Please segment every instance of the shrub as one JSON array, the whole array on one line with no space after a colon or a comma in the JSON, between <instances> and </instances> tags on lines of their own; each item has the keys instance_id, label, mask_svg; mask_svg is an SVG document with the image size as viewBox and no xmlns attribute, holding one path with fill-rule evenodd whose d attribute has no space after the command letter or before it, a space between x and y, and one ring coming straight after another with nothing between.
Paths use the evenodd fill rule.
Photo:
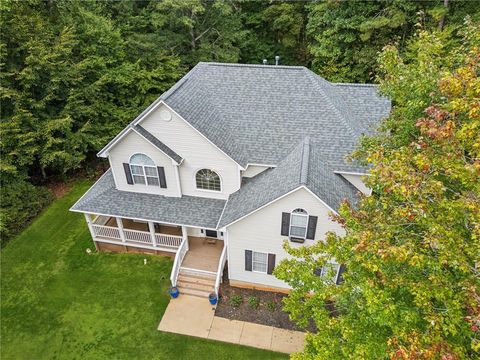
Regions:
<instances>
[{"instance_id":1,"label":"shrub","mask_svg":"<svg viewBox=\"0 0 480 360\"><path fill-rule=\"evenodd\" d=\"M237 308L240 306L243 301L243 298L239 295L234 295L229 299L229 303L232 307Z\"/></svg>"},{"instance_id":2,"label":"shrub","mask_svg":"<svg viewBox=\"0 0 480 360\"><path fill-rule=\"evenodd\" d=\"M277 303L275 301L271 300L272 301L268 301L266 304L267 309L271 312L274 312L275 311L277 307Z\"/></svg>"},{"instance_id":3,"label":"shrub","mask_svg":"<svg viewBox=\"0 0 480 360\"><path fill-rule=\"evenodd\" d=\"M247 300L249 307L255 310L258 309L260 302L259 298L254 296L249 296Z\"/></svg>"},{"instance_id":4,"label":"shrub","mask_svg":"<svg viewBox=\"0 0 480 360\"><path fill-rule=\"evenodd\" d=\"M1 194L0 221L0 235L2 247L11 238L25 228L30 221L39 214L41 210L51 203L53 196L46 188L35 186L28 182L20 179L18 181L12 182L2 185Z\"/></svg>"}]
</instances>

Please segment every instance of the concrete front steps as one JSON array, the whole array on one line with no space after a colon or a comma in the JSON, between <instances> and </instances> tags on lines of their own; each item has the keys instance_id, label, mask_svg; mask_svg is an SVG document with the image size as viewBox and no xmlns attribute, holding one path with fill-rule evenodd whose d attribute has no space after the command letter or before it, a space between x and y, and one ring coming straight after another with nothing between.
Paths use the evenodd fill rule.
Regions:
<instances>
[{"instance_id":1,"label":"concrete front steps","mask_svg":"<svg viewBox=\"0 0 480 360\"><path fill-rule=\"evenodd\" d=\"M214 288L215 284L216 274L212 273L196 271L195 269L181 268L177 280L177 287L181 294L186 294L205 298L209 298L208 297L210 293L214 292Z\"/></svg>"}]
</instances>

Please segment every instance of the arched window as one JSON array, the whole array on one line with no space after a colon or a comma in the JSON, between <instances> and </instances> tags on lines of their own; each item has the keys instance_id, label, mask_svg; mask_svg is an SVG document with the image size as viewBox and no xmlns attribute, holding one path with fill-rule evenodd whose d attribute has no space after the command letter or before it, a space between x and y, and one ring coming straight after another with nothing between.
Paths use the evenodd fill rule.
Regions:
<instances>
[{"instance_id":1,"label":"arched window","mask_svg":"<svg viewBox=\"0 0 480 360\"><path fill-rule=\"evenodd\" d=\"M298 208L293 210L291 214L290 225L290 237L302 239L305 239L307 234L308 218L309 220L308 213L304 209Z\"/></svg>"},{"instance_id":2,"label":"arched window","mask_svg":"<svg viewBox=\"0 0 480 360\"><path fill-rule=\"evenodd\" d=\"M216 191L221 191L221 182L220 178L217 173L209 169L200 169L196 174L196 185L197 189L209 190Z\"/></svg>"},{"instance_id":3,"label":"arched window","mask_svg":"<svg viewBox=\"0 0 480 360\"><path fill-rule=\"evenodd\" d=\"M135 184L158 186L160 185L157 169L152 159L146 155L138 153L131 156L129 163L133 180Z\"/></svg>"}]
</instances>

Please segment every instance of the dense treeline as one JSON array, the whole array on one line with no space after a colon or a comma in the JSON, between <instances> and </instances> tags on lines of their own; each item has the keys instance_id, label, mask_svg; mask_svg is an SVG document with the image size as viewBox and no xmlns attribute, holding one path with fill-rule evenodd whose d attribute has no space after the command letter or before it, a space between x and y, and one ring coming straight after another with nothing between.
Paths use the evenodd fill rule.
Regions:
<instances>
[{"instance_id":1,"label":"dense treeline","mask_svg":"<svg viewBox=\"0 0 480 360\"><path fill-rule=\"evenodd\" d=\"M39 1L4 1L0 3L2 26L0 37L1 125L1 164L2 204L0 226L2 237L7 237L17 231L27 219L18 216L18 204L44 204L48 202L46 193L37 187L18 184L27 181L37 185L49 180L66 176L95 158L95 153L137 114L199 61L259 63L265 58L272 64L275 55L280 55L282 64L307 66L331 81L367 82L375 79L377 54L386 44L397 43L400 51L418 26L441 30L451 42L458 38L456 34L466 14L475 17L478 11L475 2L437 0L425 2L398 1L321 1L317 2L177 0L113 1ZM28 191L16 191L21 187L30 187Z\"/></svg>"}]
</instances>

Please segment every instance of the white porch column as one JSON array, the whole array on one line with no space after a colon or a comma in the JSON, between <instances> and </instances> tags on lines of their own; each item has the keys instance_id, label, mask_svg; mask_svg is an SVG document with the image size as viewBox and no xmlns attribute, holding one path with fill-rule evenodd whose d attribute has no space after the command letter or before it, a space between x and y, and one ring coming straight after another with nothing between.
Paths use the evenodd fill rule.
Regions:
<instances>
[{"instance_id":1,"label":"white porch column","mask_svg":"<svg viewBox=\"0 0 480 360\"><path fill-rule=\"evenodd\" d=\"M95 240L95 233L92 226L92 222L91 219L90 214L84 213L85 218L90 232L93 240L94 238Z\"/></svg>"},{"instance_id":2,"label":"white porch column","mask_svg":"<svg viewBox=\"0 0 480 360\"><path fill-rule=\"evenodd\" d=\"M148 224L151 238L152 244L155 248L157 246L156 243L155 234L155 230L154 223L150 221L148 221Z\"/></svg>"},{"instance_id":3,"label":"white porch column","mask_svg":"<svg viewBox=\"0 0 480 360\"><path fill-rule=\"evenodd\" d=\"M187 232L187 228L186 226L182 226L182 237L184 242L185 240L186 244L186 251L190 250L189 249L188 239Z\"/></svg>"},{"instance_id":4,"label":"white porch column","mask_svg":"<svg viewBox=\"0 0 480 360\"><path fill-rule=\"evenodd\" d=\"M120 235L122 242L126 242L126 240L124 232L123 222L121 218L120 217L116 217L116 220Z\"/></svg>"}]
</instances>

